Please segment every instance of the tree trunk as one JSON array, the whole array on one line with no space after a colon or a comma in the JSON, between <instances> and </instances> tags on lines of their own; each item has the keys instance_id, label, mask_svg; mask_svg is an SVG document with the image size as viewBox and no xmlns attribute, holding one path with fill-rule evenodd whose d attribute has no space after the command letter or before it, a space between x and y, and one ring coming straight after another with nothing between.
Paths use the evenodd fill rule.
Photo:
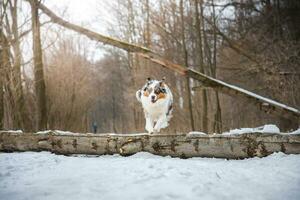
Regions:
<instances>
[{"instance_id":1,"label":"tree trunk","mask_svg":"<svg viewBox=\"0 0 300 200\"><path fill-rule=\"evenodd\" d=\"M213 10L213 25L214 23L213 32L213 61L212 70L212 74L211 74L213 78L216 78L217 59L217 35L215 27L216 27L216 18L215 11L214 0L212 0ZM219 92L217 91L215 91L216 107L215 117L214 122L214 132L217 133L221 133L222 131L222 115L220 101L219 96Z\"/></svg>"},{"instance_id":2,"label":"tree trunk","mask_svg":"<svg viewBox=\"0 0 300 200\"><path fill-rule=\"evenodd\" d=\"M126 5L128 13L127 22L128 35L126 35L128 41L132 42L130 43L135 43L136 34L134 16L135 18L133 4L132 0L128 0L126 1L127 5ZM133 56L134 55L129 52L127 53L128 65L132 81L131 80L132 85L131 87L137 90L138 87L136 82L138 81L136 80L137 74L137 62L137 58ZM133 103L133 114L135 130L137 130L142 127L141 126L140 120L142 117L141 113L139 111L139 104L136 100Z\"/></svg>"},{"instance_id":3,"label":"tree trunk","mask_svg":"<svg viewBox=\"0 0 300 200\"><path fill-rule=\"evenodd\" d=\"M16 104L15 99L13 94L13 90L11 87L11 72L10 51L10 46L7 39L6 35L4 35L4 33L1 28L0 30L1 44L2 55L1 53L1 65L2 71L0 71L1 75L4 78L0 80L3 87L2 90L3 111L4 112L2 117L2 126L4 126L4 113L8 113L6 121L9 122L5 125L10 128L14 128L18 126L16 122L18 122L18 111L16 108ZM4 99L8 100L5 108L5 104Z\"/></svg>"},{"instance_id":4,"label":"tree trunk","mask_svg":"<svg viewBox=\"0 0 300 200\"><path fill-rule=\"evenodd\" d=\"M16 129L29 130L30 124L30 123L27 112L26 113L25 100L23 90L21 74L21 64L22 58L20 46L20 40L18 28L18 19L17 0L14 0L14 1L13 5L10 1L10 5L12 20L12 30L13 40L12 45L15 57L14 56L13 75L13 81L15 94L15 98L18 115L18 127L13 127Z\"/></svg>"},{"instance_id":5,"label":"tree trunk","mask_svg":"<svg viewBox=\"0 0 300 200\"><path fill-rule=\"evenodd\" d=\"M7 62L4 55L5 51L5 48L8 48L4 46L4 42L3 41L4 39L3 34L1 29L0 31L0 129L1 131L4 127L4 91L4 84L5 76L4 74L5 70L5 66Z\"/></svg>"},{"instance_id":6,"label":"tree trunk","mask_svg":"<svg viewBox=\"0 0 300 200\"><path fill-rule=\"evenodd\" d=\"M4 73L0 73L0 129L1 131L4 127L4 95L3 88L4 90L3 84L4 76L3 78L3 74ZM2 72L3 70L3 61L2 57L3 51L4 50L0 49L0 71Z\"/></svg>"},{"instance_id":7,"label":"tree trunk","mask_svg":"<svg viewBox=\"0 0 300 200\"><path fill-rule=\"evenodd\" d=\"M220 101L219 96L219 92L217 91L215 91L216 105L216 110L214 120L214 133L222 133L222 117Z\"/></svg>"},{"instance_id":8,"label":"tree trunk","mask_svg":"<svg viewBox=\"0 0 300 200\"><path fill-rule=\"evenodd\" d=\"M37 126L38 130L42 130L47 128L47 111L46 96L46 92L44 76L43 65L42 54L42 50L40 36L40 26L38 10L38 4L39 4L38 0L30 0L31 9L32 15L32 24L33 46L33 52L34 68L36 97L37 101L37 119L38 121Z\"/></svg>"},{"instance_id":9,"label":"tree trunk","mask_svg":"<svg viewBox=\"0 0 300 200\"><path fill-rule=\"evenodd\" d=\"M183 0L180 0L180 8L181 24L181 28L182 46L184 61L184 63L187 68L189 67L188 60L188 54L185 41L185 34L184 15ZM195 128L194 117L193 113L192 100L191 87L190 78L188 77L186 77L186 84L188 95L188 104L190 116L191 128L194 132Z\"/></svg>"},{"instance_id":10,"label":"tree trunk","mask_svg":"<svg viewBox=\"0 0 300 200\"><path fill-rule=\"evenodd\" d=\"M147 5L145 5L146 9L146 38L145 43L146 41L145 45L147 48L151 48L151 40L150 25L150 15L149 4L149 0L146 0L145 4Z\"/></svg>"},{"instance_id":11,"label":"tree trunk","mask_svg":"<svg viewBox=\"0 0 300 200\"><path fill-rule=\"evenodd\" d=\"M9 128L14 129L18 129L22 128L22 119L20 111L18 105L17 100L18 90L16 84L15 74L16 76L14 65L12 68L12 63L10 62L16 62L15 58L11 52L11 44L15 45L15 40L14 42L10 42L8 41L12 41L13 35L10 24L8 15L7 14L2 16L5 18L6 26L4 26L6 31L6 36L3 30L2 35L2 42L5 50L3 55L7 61L5 64L5 67L3 73L4 73L5 81L3 80L4 87L6 92L5 93L5 97L3 98L7 99L6 111L7 115L7 120L6 127ZM12 8L12 1L7 1L6 9L11 9L11 17L13 21L13 25L11 26L14 26L14 11Z\"/></svg>"},{"instance_id":12,"label":"tree trunk","mask_svg":"<svg viewBox=\"0 0 300 200\"><path fill-rule=\"evenodd\" d=\"M196 17L196 29L198 37L198 41L199 57L199 69L201 73L205 74L204 65L204 57L202 39L201 27L200 25L202 20L200 20L199 8L199 4L198 0L195 0L195 11ZM202 100L203 106L202 123L202 127L204 132L208 132L208 107L207 92L206 90L202 90ZM201 7L203 6L201 5L200 5Z\"/></svg>"}]
</instances>

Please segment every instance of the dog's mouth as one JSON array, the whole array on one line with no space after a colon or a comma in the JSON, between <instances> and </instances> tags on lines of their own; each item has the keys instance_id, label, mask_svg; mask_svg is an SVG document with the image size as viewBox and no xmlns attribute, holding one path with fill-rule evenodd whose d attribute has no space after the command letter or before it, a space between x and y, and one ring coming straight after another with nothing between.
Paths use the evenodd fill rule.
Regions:
<instances>
[{"instance_id":1,"label":"dog's mouth","mask_svg":"<svg viewBox=\"0 0 300 200\"><path fill-rule=\"evenodd\" d=\"M152 99L151 102L154 103L158 100Z\"/></svg>"}]
</instances>

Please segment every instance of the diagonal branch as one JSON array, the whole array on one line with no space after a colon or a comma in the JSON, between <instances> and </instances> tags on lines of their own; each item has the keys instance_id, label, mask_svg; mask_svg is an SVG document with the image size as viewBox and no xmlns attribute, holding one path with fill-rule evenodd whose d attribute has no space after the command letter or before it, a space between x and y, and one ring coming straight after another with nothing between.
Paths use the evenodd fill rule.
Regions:
<instances>
[{"instance_id":1,"label":"diagonal branch","mask_svg":"<svg viewBox=\"0 0 300 200\"><path fill-rule=\"evenodd\" d=\"M49 17L50 17L51 21L60 25L64 27L72 30L78 33L86 35L86 36L92 40L95 40L103 43L106 44L114 46L130 52L132 52L153 53L150 49L132 44L113 38L97 33L87 29L74 24L68 22L59 17L41 3L37 6Z\"/></svg>"}]
</instances>

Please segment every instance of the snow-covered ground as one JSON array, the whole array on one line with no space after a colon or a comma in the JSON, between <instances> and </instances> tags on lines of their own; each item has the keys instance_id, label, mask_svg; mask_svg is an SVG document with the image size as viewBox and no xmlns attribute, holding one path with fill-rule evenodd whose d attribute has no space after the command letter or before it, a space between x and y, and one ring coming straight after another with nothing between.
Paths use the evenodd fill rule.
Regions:
<instances>
[{"instance_id":1,"label":"snow-covered ground","mask_svg":"<svg viewBox=\"0 0 300 200\"><path fill-rule=\"evenodd\" d=\"M31 152L23 153L0 153L0 200L26 199L31 200L54 199L52 200L69 199L75 200L80 199L102 199L117 200L153 199L157 200L164 199L226 199L230 200L237 199L273 199L284 199L293 200L300 199L300 155L286 155L282 153L276 153L264 158L256 158L241 160L232 160L201 158L183 159L155 156L148 153L141 153L128 157L122 157L117 155L94 157L79 156L68 157L60 155L56 155L46 152L37 153Z\"/></svg>"}]
</instances>

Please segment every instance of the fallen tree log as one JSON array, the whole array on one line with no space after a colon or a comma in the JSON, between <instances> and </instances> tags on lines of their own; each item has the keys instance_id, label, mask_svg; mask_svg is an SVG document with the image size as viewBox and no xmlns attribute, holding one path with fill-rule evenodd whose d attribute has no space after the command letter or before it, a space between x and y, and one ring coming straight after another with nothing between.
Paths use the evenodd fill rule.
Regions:
<instances>
[{"instance_id":1,"label":"fallen tree log","mask_svg":"<svg viewBox=\"0 0 300 200\"><path fill-rule=\"evenodd\" d=\"M51 131L47 132L37 133L0 132L0 152L28 151L49 151L58 154L68 155L77 154L99 155L114 154L118 154L126 156L134 154L138 152L148 152L156 155L178 157L182 158L199 157L211 157L233 159L239 159L253 157L257 156L262 157L266 156L275 152L283 152L287 154L300 154L300 135L255 133L235 135L222 135L182 134L178 135L162 134L108 134L100 134L66 133Z\"/></svg>"}]
</instances>

